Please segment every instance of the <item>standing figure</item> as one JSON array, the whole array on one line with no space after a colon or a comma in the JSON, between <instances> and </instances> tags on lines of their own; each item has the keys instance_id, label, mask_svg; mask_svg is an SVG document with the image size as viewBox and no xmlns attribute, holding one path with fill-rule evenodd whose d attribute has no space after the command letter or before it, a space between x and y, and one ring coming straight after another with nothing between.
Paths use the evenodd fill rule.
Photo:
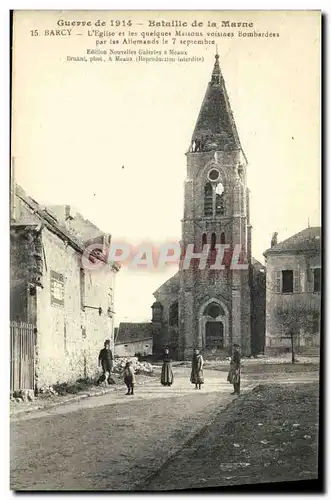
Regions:
<instances>
[{"instance_id":1,"label":"standing figure","mask_svg":"<svg viewBox=\"0 0 331 500\"><path fill-rule=\"evenodd\" d=\"M113 357L112 352L110 348L110 340L106 340L104 343L104 348L100 351L98 360L99 368L101 365L103 373L102 374L97 381L97 385L106 380L106 374L108 371L108 384L111 384L111 375L113 364Z\"/></svg>"},{"instance_id":2,"label":"standing figure","mask_svg":"<svg viewBox=\"0 0 331 500\"><path fill-rule=\"evenodd\" d=\"M192 384L195 384L195 389L201 389L201 385L204 383L203 368L203 358L198 349L195 349L194 352L192 360L192 367L190 380Z\"/></svg>"},{"instance_id":3,"label":"standing figure","mask_svg":"<svg viewBox=\"0 0 331 500\"><path fill-rule=\"evenodd\" d=\"M125 366L123 374L124 376L124 382L127 387L127 391L126 395L134 395L134 388L136 381L134 371L132 367L132 363L131 362L127 362Z\"/></svg>"},{"instance_id":4,"label":"standing figure","mask_svg":"<svg viewBox=\"0 0 331 500\"><path fill-rule=\"evenodd\" d=\"M234 388L234 392L231 394L235 395L239 395L240 393L240 368L241 358L239 350L240 346L238 344L234 344L233 347L233 354L231 358L230 367L227 380L229 383L233 384Z\"/></svg>"},{"instance_id":5,"label":"standing figure","mask_svg":"<svg viewBox=\"0 0 331 500\"><path fill-rule=\"evenodd\" d=\"M169 386L169 388L172 384L174 379L171 361L168 348L167 347L164 351L163 363L162 367L161 376L161 384L164 386Z\"/></svg>"}]
</instances>

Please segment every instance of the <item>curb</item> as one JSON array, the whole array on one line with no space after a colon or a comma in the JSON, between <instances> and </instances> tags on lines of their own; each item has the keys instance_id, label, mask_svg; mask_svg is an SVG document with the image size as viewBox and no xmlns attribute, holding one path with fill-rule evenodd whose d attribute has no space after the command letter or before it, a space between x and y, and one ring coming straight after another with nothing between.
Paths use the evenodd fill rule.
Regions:
<instances>
[{"instance_id":1,"label":"curb","mask_svg":"<svg viewBox=\"0 0 331 500\"><path fill-rule=\"evenodd\" d=\"M13 420L22 415L26 415L35 412L42 411L46 411L49 409L66 404L67 404L92 397L96 397L100 396L123 389L122 385L113 387L106 389L101 390L97 392L91 393L81 393L80 395L74 396L65 400L59 401L41 406L37 406L33 408L20 410L11 414L10 415L10 419L14 419ZM141 381L141 385L147 383L147 380Z\"/></svg>"},{"instance_id":2,"label":"curb","mask_svg":"<svg viewBox=\"0 0 331 500\"><path fill-rule=\"evenodd\" d=\"M78 396L73 397L65 400L59 401L49 404L28 409L23 409L10 415L11 418L15 418L18 415L26 414L42 410L46 410L65 404L78 401L89 397L100 396L111 392L115 392L117 390L114 388L110 389L92 393L83 393Z\"/></svg>"}]
</instances>

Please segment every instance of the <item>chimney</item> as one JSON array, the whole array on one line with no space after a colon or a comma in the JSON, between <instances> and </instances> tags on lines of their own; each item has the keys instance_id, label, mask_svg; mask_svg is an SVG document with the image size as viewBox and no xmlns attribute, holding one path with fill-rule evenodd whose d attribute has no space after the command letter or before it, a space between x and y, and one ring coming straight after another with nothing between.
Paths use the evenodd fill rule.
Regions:
<instances>
[{"instance_id":1,"label":"chimney","mask_svg":"<svg viewBox=\"0 0 331 500\"><path fill-rule=\"evenodd\" d=\"M277 246L277 241L278 233L276 232L274 232L271 240L271 247L275 246L276 244Z\"/></svg>"},{"instance_id":2,"label":"chimney","mask_svg":"<svg viewBox=\"0 0 331 500\"><path fill-rule=\"evenodd\" d=\"M74 219L72 212L72 209L70 205L65 205L64 207L64 211L65 221L72 220Z\"/></svg>"}]
</instances>

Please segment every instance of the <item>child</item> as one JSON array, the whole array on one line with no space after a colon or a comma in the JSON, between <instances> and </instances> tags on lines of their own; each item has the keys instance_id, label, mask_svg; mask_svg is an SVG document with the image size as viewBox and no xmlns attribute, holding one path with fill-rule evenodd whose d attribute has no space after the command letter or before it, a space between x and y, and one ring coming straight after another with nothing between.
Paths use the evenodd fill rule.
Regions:
<instances>
[{"instance_id":1,"label":"child","mask_svg":"<svg viewBox=\"0 0 331 500\"><path fill-rule=\"evenodd\" d=\"M134 395L135 376L134 371L132 367L132 363L131 362L127 362L125 366L124 373L124 383L125 383L127 387L127 391L126 395Z\"/></svg>"}]
</instances>

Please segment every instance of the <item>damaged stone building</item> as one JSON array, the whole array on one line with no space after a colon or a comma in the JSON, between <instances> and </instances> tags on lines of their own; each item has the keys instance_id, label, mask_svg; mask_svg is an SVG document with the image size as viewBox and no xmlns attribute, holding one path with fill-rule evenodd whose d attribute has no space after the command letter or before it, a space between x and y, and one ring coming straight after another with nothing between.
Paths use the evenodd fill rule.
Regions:
<instances>
[{"instance_id":1,"label":"damaged stone building","mask_svg":"<svg viewBox=\"0 0 331 500\"><path fill-rule=\"evenodd\" d=\"M266 342L265 351L269 354L278 354L291 351L291 327L293 331L294 349L296 353L311 355L318 355L320 343L320 318L322 283L322 235L320 227L309 227L278 243L276 232L272 240L270 248L264 252L267 265L266 316Z\"/></svg>"},{"instance_id":2,"label":"damaged stone building","mask_svg":"<svg viewBox=\"0 0 331 500\"><path fill-rule=\"evenodd\" d=\"M103 245L109 244L110 236L103 233L94 225L68 206L43 207L25 193L19 185L12 183L11 202L10 250L11 264L10 289L11 287L10 314L11 322L18 326L21 322L34 326L34 347L29 356L34 358L26 360L27 353L25 348L17 344L17 339L12 339L12 346L16 345L17 353L12 347L12 371L20 363L19 371L25 370L24 363L28 362L33 365L33 387L17 387L18 382L14 380L12 389L36 389L61 382L70 382L80 378L94 375L98 368L98 353L105 339L109 339L114 349L114 301L115 277L119 267L115 265L108 265L102 257ZM90 265L84 265L83 253L88 241L93 242L94 248L99 246L100 251L89 255L85 252L85 256Z\"/></svg>"},{"instance_id":3,"label":"damaged stone building","mask_svg":"<svg viewBox=\"0 0 331 500\"><path fill-rule=\"evenodd\" d=\"M160 287L154 294L156 301L153 305L153 343L154 355L159 356L165 346L169 346L173 357L189 360L195 347L203 350L205 356L228 356L233 343L240 343L244 356L263 352L265 329L265 267L251 256L252 234L249 206L249 191L247 185L247 160L241 145L220 66L217 54L214 66L193 134L190 147L187 153L187 173L184 189L184 215L182 221L182 246L184 253L188 245L193 244L196 252L202 252L204 245L210 245L210 264L217 244L229 245L228 253L224 255L225 270L199 269L195 265L185 270L181 265L178 273ZM246 270L232 270L228 260L237 244L248 265Z\"/></svg>"}]
</instances>

